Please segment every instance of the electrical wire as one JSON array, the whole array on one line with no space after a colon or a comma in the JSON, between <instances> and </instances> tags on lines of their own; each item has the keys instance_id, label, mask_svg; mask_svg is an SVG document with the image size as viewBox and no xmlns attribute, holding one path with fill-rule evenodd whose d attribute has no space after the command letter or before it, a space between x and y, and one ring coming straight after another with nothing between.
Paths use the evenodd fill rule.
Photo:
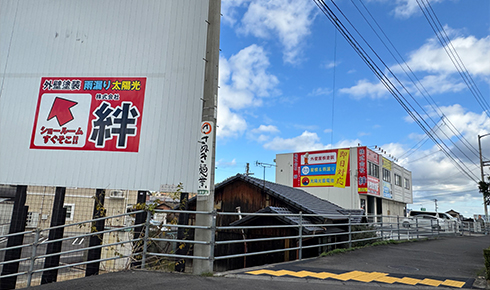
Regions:
<instances>
[{"instance_id":1,"label":"electrical wire","mask_svg":"<svg viewBox=\"0 0 490 290\"><path fill-rule=\"evenodd\" d=\"M370 12L362 0L358 0L369 15L371 19L376 25L390 45L392 49L397 53L398 58L394 55L392 51L377 32L375 28L371 24L364 14L353 0L350 0L360 14L376 35L381 42L401 68L430 106L435 114L437 114L440 119L437 123L442 121L451 132L453 136L456 136L461 143L473 154L475 158L479 159L479 152L460 132L440 109L435 103L435 102L426 89L417 77L411 68L399 52L376 20ZM422 111L435 123L436 123L430 116L423 107L419 105ZM443 132L447 139L450 140L452 139ZM459 148L456 143L452 142L455 147ZM476 165L469 157L468 160ZM405 69L405 65L408 70Z\"/></svg>"},{"instance_id":2,"label":"electrical wire","mask_svg":"<svg viewBox=\"0 0 490 290\"><path fill-rule=\"evenodd\" d=\"M324 0L314 0L315 3L348 42L351 46L364 62L373 72L380 81L385 87L412 118L426 134L430 138L464 175L466 175L476 183L478 178L476 176L466 165L442 140L438 135L430 132L427 122L420 114L406 99L400 92L399 90L374 61L345 26L342 22L325 2ZM352 24L336 4L332 1L333 4L343 17L357 33L381 63L391 74L395 81L410 95L408 91L396 76L367 42Z\"/></svg>"},{"instance_id":3,"label":"electrical wire","mask_svg":"<svg viewBox=\"0 0 490 290\"><path fill-rule=\"evenodd\" d=\"M476 84L466 68L458 53L457 52L443 27L428 0L416 0L419 7L422 11L425 17L445 51L448 56L460 75L472 94L475 98L479 104L486 113L489 118L490 116L490 107L487 102L483 97L481 92L478 88Z\"/></svg>"}]
</instances>

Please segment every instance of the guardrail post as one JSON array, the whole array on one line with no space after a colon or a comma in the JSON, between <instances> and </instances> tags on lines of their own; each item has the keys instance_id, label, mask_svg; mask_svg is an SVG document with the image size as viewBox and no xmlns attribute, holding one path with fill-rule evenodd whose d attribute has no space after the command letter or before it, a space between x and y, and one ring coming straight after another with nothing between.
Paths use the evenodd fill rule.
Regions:
<instances>
[{"instance_id":1,"label":"guardrail post","mask_svg":"<svg viewBox=\"0 0 490 290\"><path fill-rule=\"evenodd\" d=\"M419 231L418 220L419 219L415 218L416 224L416 234L418 240L419 238Z\"/></svg>"},{"instance_id":2,"label":"guardrail post","mask_svg":"<svg viewBox=\"0 0 490 290\"><path fill-rule=\"evenodd\" d=\"M212 265L214 265L214 256L215 250L216 232L217 215L217 211L213 209L212 214L211 232L210 247L210 254L209 258Z\"/></svg>"},{"instance_id":3,"label":"guardrail post","mask_svg":"<svg viewBox=\"0 0 490 290\"><path fill-rule=\"evenodd\" d=\"M298 255L299 260L302 260L302 233L303 229L302 220L302 211L300 211L299 214L299 257Z\"/></svg>"},{"instance_id":4,"label":"guardrail post","mask_svg":"<svg viewBox=\"0 0 490 290\"><path fill-rule=\"evenodd\" d=\"M34 268L37 252L37 247L39 243L40 232L40 228L36 228L35 235L32 247L31 257L28 274L27 279L27 287L29 287L31 286L32 276Z\"/></svg>"},{"instance_id":5,"label":"guardrail post","mask_svg":"<svg viewBox=\"0 0 490 290\"><path fill-rule=\"evenodd\" d=\"M348 240L349 248L352 248L352 236L351 219L351 215L349 212L348 221Z\"/></svg>"},{"instance_id":6,"label":"guardrail post","mask_svg":"<svg viewBox=\"0 0 490 290\"><path fill-rule=\"evenodd\" d=\"M149 232L151 216L151 213L148 212L146 216L145 227L145 231L143 239L143 250L142 255L141 268L144 269L145 267L147 253L149 236Z\"/></svg>"},{"instance_id":7,"label":"guardrail post","mask_svg":"<svg viewBox=\"0 0 490 290\"><path fill-rule=\"evenodd\" d=\"M382 240L384 240L384 236L383 223L383 216L381 216L380 221L381 234Z\"/></svg>"},{"instance_id":8,"label":"guardrail post","mask_svg":"<svg viewBox=\"0 0 490 290\"><path fill-rule=\"evenodd\" d=\"M400 240L400 220L398 215L397 217L397 226L398 240Z\"/></svg>"}]
</instances>

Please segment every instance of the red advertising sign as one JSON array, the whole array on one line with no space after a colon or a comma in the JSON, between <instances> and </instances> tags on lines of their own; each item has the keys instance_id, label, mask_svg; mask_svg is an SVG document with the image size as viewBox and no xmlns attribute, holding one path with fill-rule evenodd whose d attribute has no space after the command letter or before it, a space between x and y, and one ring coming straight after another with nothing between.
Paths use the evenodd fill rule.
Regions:
<instances>
[{"instance_id":1,"label":"red advertising sign","mask_svg":"<svg viewBox=\"0 0 490 290\"><path fill-rule=\"evenodd\" d=\"M361 194L380 195L379 179L375 177L368 174L368 161L379 166L379 155L366 147L357 147L358 159L358 193ZM378 170L379 173L379 167Z\"/></svg>"},{"instance_id":2,"label":"red advertising sign","mask_svg":"<svg viewBox=\"0 0 490 290\"><path fill-rule=\"evenodd\" d=\"M366 194L368 191L367 186L368 188L367 171L367 148L365 147L358 147L357 149L358 163L358 193L361 194Z\"/></svg>"},{"instance_id":3,"label":"red advertising sign","mask_svg":"<svg viewBox=\"0 0 490 290\"><path fill-rule=\"evenodd\" d=\"M146 78L127 77L119 78L111 78L42 77L41 82L35 119L32 132L30 148L35 149L111 151L138 152L141 128L146 82Z\"/></svg>"}]
</instances>

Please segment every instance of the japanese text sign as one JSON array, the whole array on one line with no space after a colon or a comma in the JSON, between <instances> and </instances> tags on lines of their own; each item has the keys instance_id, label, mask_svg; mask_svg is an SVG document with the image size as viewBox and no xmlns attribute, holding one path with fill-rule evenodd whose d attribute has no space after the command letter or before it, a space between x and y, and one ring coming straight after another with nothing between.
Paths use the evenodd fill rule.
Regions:
<instances>
[{"instance_id":1,"label":"japanese text sign","mask_svg":"<svg viewBox=\"0 0 490 290\"><path fill-rule=\"evenodd\" d=\"M349 149L337 149L333 150L325 150L321 151L297 153L293 154L293 187L336 187L345 188L346 186L350 186L349 167Z\"/></svg>"},{"instance_id":2,"label":"japanese text sign","mask_svg":"<svg viewBox=\"0 0 490 290\"><path fill-rule=\"evenodd\" d=\"M93 151L115 151L138 152L145 94L146 78L129 77L119 78L111 78L42 77L40 86L36 113L31 140L30 149L82 150Z\"/></svg>"},{"instance_id":3,"label":"japanese text sign","mask_svg":"<svg viewBox=\"0 0 490 290\"><path fill-rule=\"evenodd\" d=\"M213 171L212 164L213 140L214 133L213 135L214 126L213 122L207 121L201 123L201 137L199 141L200 145L199 154L199 166L198 189L198 195L209 195L210 193L211 182L210 175L212 169Z\"/></svg>"}]
</instances>

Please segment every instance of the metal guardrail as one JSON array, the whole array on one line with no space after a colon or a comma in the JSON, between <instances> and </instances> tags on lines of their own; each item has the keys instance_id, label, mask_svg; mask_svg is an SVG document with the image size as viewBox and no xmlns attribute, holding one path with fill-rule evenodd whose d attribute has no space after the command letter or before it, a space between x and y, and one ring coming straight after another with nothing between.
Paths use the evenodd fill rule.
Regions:
<instances>
[{"instance_id":1,"label":"metal guardrail","mask_svg":"<svg viewBox=\"0 0 490 290\"><path fill-rule=\"evenodd\" d=\"M437 224L421 225L416 221L415 226L403 227L403 217L393 216L368 216L340 215L336 217L345 219L340 223L311 223L308 219L320 217L325 220L324 216L307 214L241 213L228 213L164 210L156 210L148 213L145 223L133 225L111 226L111 220L145 212L140 211L54 227L4 235L0 235L0 266L2 270L7 264L18 263L19 270L15 273L0 276L0 279L12 277L23 277L17 283L17 288L29 287L40 282L39 275L47 271L58 270L58 281L70 277L82 277L87 265L97 263L104 265L110 262L124 261L112 270L120 270L132 267L154 267L166 259L171 262L196 259L218 261L222 260L280 253L296 253L296 259L302 259L304 250L318 248L322 251L340 246L349 248L358 245L375 241L419 239L444 235L463 235L486 234L489 230L479 222L454 224L446 224L441 227ZM220 255L211 250L211 256L193 256L192 246L196 244L210 245L212 249L239 244L250 245L263 242L273 243L287 240L295 242L292 246ZM159 224L151 218L153 213L179 214L184 213L191 215L200 214L213 216L213 224L207 227L201 226L171 224ZM226 217L236 216L237 220L243 216L252 216L264 218L286 217L294 219L298 223L282 224L235 226L216 226L218 216ZM192 239L192 232L195 228L216 231L218 240L198 241ZM248 238L246 232L274 230L286 230L292 235ZM79 233L52 240L47 239L45 233L51 230L61 228ZM79 230L87 225L91 225L98 221L104 221L106 226L102 232L84 232ZM89 247L84 240L95 235L103 236L102 244ZM104 249L106 253L94 260L87 260L87 252L94 249ZM12 250L22 250L22 258L5 261L5 253ZM50 257L60 257L61 264L53 267L43 267L43 261ZM7 242L10 238L21 235L25 237L22 245L8 247ZM46 254L47 245L62 242L62 252ZM220 240L219 236L226 233L234 234L237 239ZM179 229L189 232L179 239L175 234ZM317 239L317 243L305 245L305 241ZM143 228L138 237L134 237L134 231ZM158 249L158 244L165 244L167 249ZM313 232L306 229L317 229ZM178 251L187 248L185 251ZM77 272L78 276L72 273Z\"/></svg>"}]
</instances>

